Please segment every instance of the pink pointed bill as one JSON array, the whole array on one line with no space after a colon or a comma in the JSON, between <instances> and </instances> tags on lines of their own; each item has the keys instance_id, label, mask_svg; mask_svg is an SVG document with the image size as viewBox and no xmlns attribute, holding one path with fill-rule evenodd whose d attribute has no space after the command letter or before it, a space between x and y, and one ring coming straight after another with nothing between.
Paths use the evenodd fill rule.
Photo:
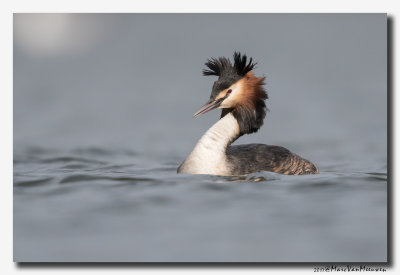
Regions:
<instances>
[{"instance_id":1,"label":"pink pointed bill","mask_svg":"<svg viewBox=\"0 0 400 275\"><path fill-rule=\"evenodd\" d=\"M219 100L210 100L197 111L193 116L194 117L198 116L198 115L206 113L214 109L219 107L222 101L222 99L217 99Z\"/></svg>"}]
</instances>

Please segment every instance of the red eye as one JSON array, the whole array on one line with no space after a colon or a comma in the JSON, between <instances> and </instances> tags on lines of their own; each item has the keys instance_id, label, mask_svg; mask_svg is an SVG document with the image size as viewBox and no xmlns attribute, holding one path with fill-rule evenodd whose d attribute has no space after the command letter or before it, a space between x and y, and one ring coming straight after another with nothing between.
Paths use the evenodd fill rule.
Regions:
<instances>
[{"instance_id":1,"label":"red eye","mask_svg":"<svg viewBox=\"0 0 400 275\"><path fill-rule=\"evenodd\" d=\"M232 91L230 88L227 92L227 94L230 94Z\"/></svg>"}]
</instances>

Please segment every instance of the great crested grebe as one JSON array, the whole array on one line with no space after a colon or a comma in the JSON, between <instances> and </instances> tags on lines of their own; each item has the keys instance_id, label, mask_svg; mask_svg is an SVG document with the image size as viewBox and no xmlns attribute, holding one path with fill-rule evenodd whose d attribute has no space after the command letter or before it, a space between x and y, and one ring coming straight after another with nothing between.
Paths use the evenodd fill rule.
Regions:
<instances>
[{"instance_id":1,"label":"great crested grebe","mask_svg":"<svg viewBox=\"0 0 400 275\"><path fill-rule=\"evenodd\" d=\"M246 55L235 52L233 66L229 59L224 57L210 59L204 64L209 68L202 71L205 76L214 75L220 77L213 84L210 100L192 116L195 117L216 108L222 108L221 118L200 139L191 153L178 168L177 173L196 174L207 174L229 176L245 175L253 172L268 171L289 175L314 174L319 172L318 168L310 162L291 152L287 149L279 146L259 144L251 144L231 146L234 141L242 135L257 132L262 125L267 110L264 100L269 97L263 87L265 77L256 77L252 71L256 64L251 57L248 63Z\"/></svg>"}]
</instances>

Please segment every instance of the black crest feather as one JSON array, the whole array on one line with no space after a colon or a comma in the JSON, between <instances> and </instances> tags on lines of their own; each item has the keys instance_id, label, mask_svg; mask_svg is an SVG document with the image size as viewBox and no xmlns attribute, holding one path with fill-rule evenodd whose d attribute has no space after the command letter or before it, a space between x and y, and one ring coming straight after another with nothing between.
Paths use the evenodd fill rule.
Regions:
<instances>
[{"instance_id":1,"label":"black crest feather","mask_svg":"<svg viewBox=\"0 0 400 275\"><path fill-rule=\"evenodd\" d=\"M235 52L233 58L234 56L234 66L228 58L224 57L219 57L218 59L214 58L208 59L205 65L209 68L203 70L203 75L207 76L211 75L220 76L218 77L231 76L235 75L242 77L254 68L257 63L253 63L252 57L247 64L247 58L246 54L242 55L238 52Z\"/></svg>"},{"instance_id":2,"label":"black crest feather","mask_svg":"<svg viewBox=\"0 0 400 275\"><path fill-rule=\"evenodd\" d=\"M239 52L235 52L234 55L234 68L237 74L241 75L242 76L246 75L249 71L253 70L253 69L257 63L253 63L251 56L247 65L247 57L244 53L243 57Z\"/></svg>"},{"instance_id":3,"label":"black crest feather","mask_svg":"<svg viewBox=\"0 0 400 275\"><path fill-rule=\"evenodd\" d=\"M213 58L209 59L205 64L209 69L204 69L203 71L203 75L208 76L208 75L212 75L221 76L226 74L227 72L232 71L232 65L229 59L228 59L224 57L217 58L219 59Z\"/></svg>"}]
</instances>

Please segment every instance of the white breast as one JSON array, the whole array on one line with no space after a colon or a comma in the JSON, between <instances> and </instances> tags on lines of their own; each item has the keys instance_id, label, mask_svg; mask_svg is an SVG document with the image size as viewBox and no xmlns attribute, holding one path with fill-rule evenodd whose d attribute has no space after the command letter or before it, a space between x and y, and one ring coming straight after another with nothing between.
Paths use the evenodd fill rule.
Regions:
<instances>
[{"instance_id":1,"label":"white breast","mask_svg":"<svg viewBox=\"0 0 400 275\"><path fill-rule=\"evenodd\" d=\"M239 126L237 121L231 113L229 113L212 126L200 139L191 153L181 165L178 169L178 173L196 174L230 175L230 170L226 158L226 148L239 134Z\"/></svg>"}]
</instances>

